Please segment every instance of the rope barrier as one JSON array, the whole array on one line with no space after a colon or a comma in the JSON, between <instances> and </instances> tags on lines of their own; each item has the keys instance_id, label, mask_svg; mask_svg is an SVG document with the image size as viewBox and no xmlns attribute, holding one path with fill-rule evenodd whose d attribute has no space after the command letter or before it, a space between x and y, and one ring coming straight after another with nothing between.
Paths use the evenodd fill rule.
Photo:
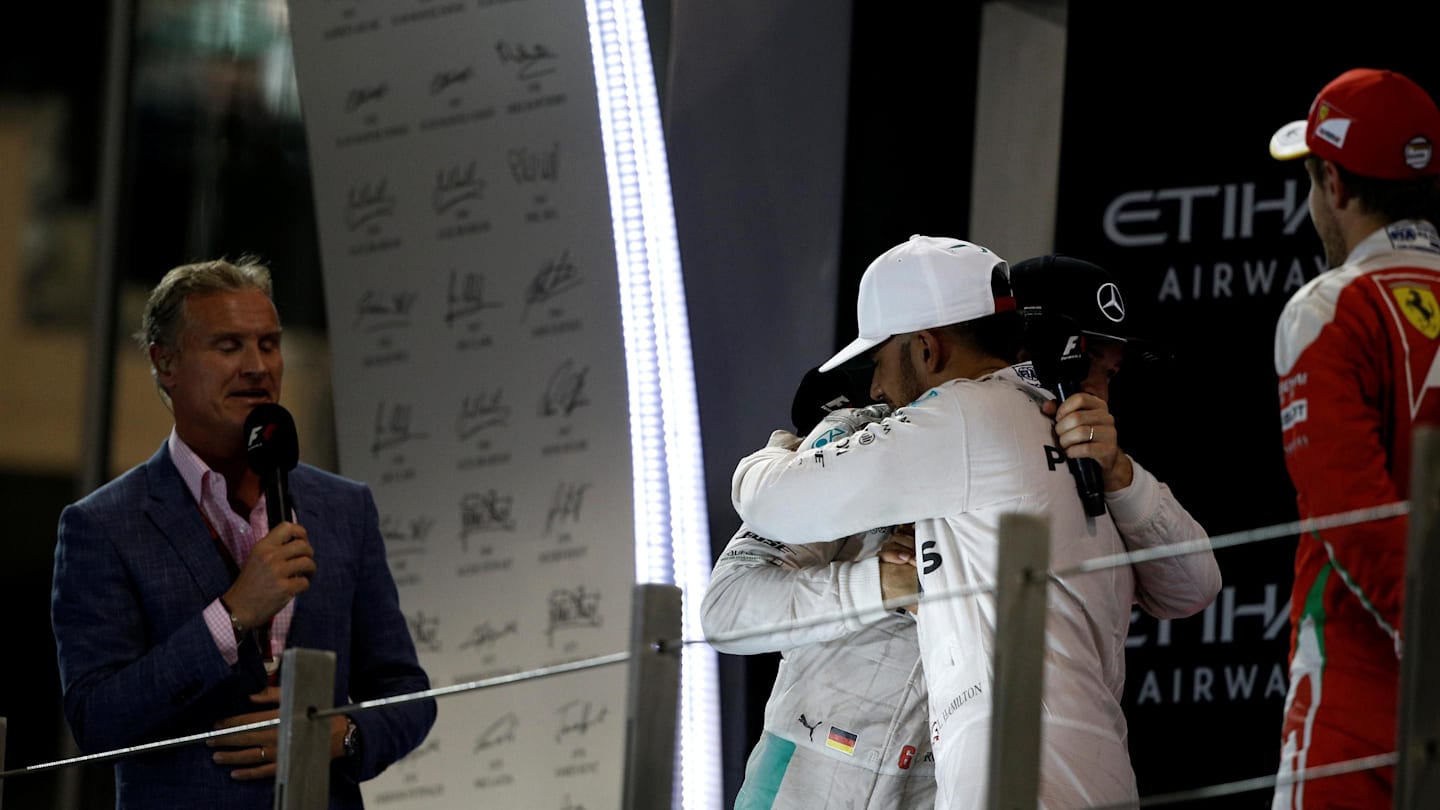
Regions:
<instances>
[{"instance_id":1,"label":"rope barrier","mask_svg":"<svg viewBox=\"0 0 1440 810\"><path fill-rule=\"evenodd\" d=\"M1169 544L1163 546L1092 558L1069 567L1050 570L1048 577L1062 578L1119 567L1243 545L1404 515L1410 512L1409 502L1402 501L1324 516ZM821 617L790 621L716 634L698 639L666 640L665 645L681 645L727 643L822 626L872 613L874 608L848 610ZM937 601L995 592L995 585L987 584L908 596L885 601L882 606L886 611Z\"/></svg>"},{"instance_id":2,"label":"rope barrier","mask_svg":"<svg viewBox=\"0 0 1440 810\"><path fill-rule=\"evenodd\" d=\"M1072 566L1047 572L1047 576L1058 578L1237 546L1409 514L1408 501L1389 504L1152 548L1093 558ZM630 652L619 652L531 670L309 712L311 720L352 714L625 663L631 659ZM1394 765L1398 755L1391 753L1309 768L1292 774L1265 776L1140 798L1138 807L1150 807L1237 794ZM224 736L276 727L281 721L273 719L24 767L0 772L0 779L90 764L99 764L135 755L181 747ZM784 622L696 639L658 640L655 649L663 652L694 644L724 643L796 631L869 615L874 608L844 611L818 618ZM906 596L882 602L882 609L889 611L996 591L994 583ZM1138 806L1133 803L1090 808L1094 810L1108 810Z\"/></svg>"},{"instance_id":3,"label":"rope barrier","mask_svg":"<svg viewBox=\"0 0 1440 810\"><path fill-rule=\"evenodd\" d=\"M1405 515L1410 511L1409 501L1401 501L1382 505L1221 535L1205 539L1190 540L1159 547L1093 558L1068 568L1052 571L1052 576L1063 577L1132 564L1237 546L1335 528Z\"/></svg>"},{"instance_id":4,"label":"rope barrier","mask_svg":"<svg viewBox=\"0 0 1440 810\"><path fill-rule=\"evenodd\" d=\"M280 721L275 719L250 723L221 730L207 732L116 749L91 755L80 756L11 770L0 771L0 779L20 775L36 773L84 764L98 764L138 754L185 746L217 737L264 729L278 726Z\"/></svg>"},{"instance_id":5,"label":"rope barrier","mask_svg":"<svg viewBox=\"0 0 1440 810\"><path fill-rule=\"evenodd\" d=\"M1275 774L1180 791L1143 797L1136 803L1115 804L1090 807L1085 810L1129 810L1136 807L1153 807L1232 795L1260 790L1272 789L1279 786L1304 782L1395 765L1398 760L1397 753L1392 752L1347 761L1316 766L1281 776Z\"/></svg>"},{"instance_id":6,"label":"rope barrier","mask_svg":"<svg viewBox=\"0 0 1440 810\"><path fill-rule=\"evenodd\" d=\"M319 719L336 715L360 713L366 711L548 677L626 662L631 657L629 652L620 652L577 661L412 693L364 701L359 703L308 712L311 719ZM279 719L271 719L218 730L148 743L0 772L0 779L49 771L78 765L103 763L139 754L186 746L218 737L276 727L280 724Z\"/></svg>"},{"instance_id":7,"label":"rope barrier","mask_svg":"<svg viewBox=\"0 0 1440 810\"><path fill-rule=\"evenodd\" d=\"M457 694L596 668L626 662L631 657L629 652L618 652L592 658L507 675L484 679L412 693L368 700L353 704L309 712L311 719L319 719L339 715L357 714L366 711Z\"/></svg>"}]
</instances>

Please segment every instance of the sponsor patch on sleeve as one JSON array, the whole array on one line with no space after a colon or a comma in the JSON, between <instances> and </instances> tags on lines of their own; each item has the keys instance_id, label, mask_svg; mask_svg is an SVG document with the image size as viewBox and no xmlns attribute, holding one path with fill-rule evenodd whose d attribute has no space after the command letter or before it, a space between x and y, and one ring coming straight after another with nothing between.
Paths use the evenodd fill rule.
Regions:
<instances>
[{"instance_id":1,"label":"sponsor patch on sleeve","mask_svg":"<svg viewBox=\"0 0 1440 810\"><path fill-rule=\"evenodd\" d=\"M1424 221L1411 220L1392 224L1385 230L1393 247L1400 249L1410 249L1421 250L1432 253L1440 253L1440 234L1432 224Z\"/></svg>"},{"instance_id":2,"label":"sponsor patch on sleeve","mask_svg":"<svg viewBox=\"0 0 1440 810\"><path fill-rule=\"evenodd\" d=\"M1041 387L1038 375L1035 371L1033 365L1029 360L1016 364L1012 367L1019 378L1031 385L1037 387Z\"/></svg>"},{"instance_id":3,"label":"sponsor patch on sleeve","mask_svg":"<svg viewBox=\"0 0 1440 810\"><path fill-rule=\"evenodd\" d=\"M1308 416L1308 399L1299 399L1292 403L1281 411L1281 421L1282 431L1287 431L1307 420Z\"/></svg>"}]
</instances>

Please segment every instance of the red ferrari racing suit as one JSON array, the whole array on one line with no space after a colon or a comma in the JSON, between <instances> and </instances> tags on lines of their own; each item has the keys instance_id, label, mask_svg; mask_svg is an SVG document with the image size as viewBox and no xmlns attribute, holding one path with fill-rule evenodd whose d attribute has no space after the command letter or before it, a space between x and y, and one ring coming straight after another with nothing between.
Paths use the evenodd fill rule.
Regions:
<instances>
[{"instance_id":1,"label":"red ferrari racing suit","mask_svg":"<svg viewBox=\"0 0 1440 810\"><path fill-rule=\"evenodd\" d=\"M1358 243L1344 265L1323 274L1296 292L1280 316L1275 346L1285 456L1302 520L1408 499L1412 425L1440 417L1440 366L1435 365L1440 327L1440 237L1428 221L1398 221ZM1292 634L1290 680L1282 734L1281 777L1309 767L1394 751L1407 519L1401 516L1310 532L1298 539L1291 607ZM1390 807L1393 769L1384 768L1277 787L1272 808Z\"/></svg>"}]
</instances>

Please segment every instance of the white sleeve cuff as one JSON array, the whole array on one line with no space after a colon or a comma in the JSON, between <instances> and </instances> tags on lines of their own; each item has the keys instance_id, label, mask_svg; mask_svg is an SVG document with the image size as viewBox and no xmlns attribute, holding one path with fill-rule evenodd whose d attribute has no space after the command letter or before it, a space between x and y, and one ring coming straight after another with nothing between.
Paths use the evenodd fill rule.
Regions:
<instances>
[{"instance_id":1,"label":"white sleeve cuff","mask_svg":"<svg viewBox=\"0 0 1440 810\"><path fill-rule=\"evenodd\" d=\"M1160 491L1157 479L1132 458L1133 474L1131 485L1119 490L1105 493L1105 499L1118 529L1128 540L1134 529L1154 518L1159 507Z\"/></svg>"}]
</instances>

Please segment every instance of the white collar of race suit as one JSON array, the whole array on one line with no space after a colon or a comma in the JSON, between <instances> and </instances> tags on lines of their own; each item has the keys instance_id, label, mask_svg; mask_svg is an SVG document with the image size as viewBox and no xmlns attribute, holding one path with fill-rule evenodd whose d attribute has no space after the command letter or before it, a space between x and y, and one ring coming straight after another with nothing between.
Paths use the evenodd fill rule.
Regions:
<instances>
[{"instance_id":1,"label":"white collar of race suit","mask_svg":"<svg viewBox=\"0 0 1440 810\"><path fill-rule=\"evenodd\" d=\"M1397 250L1416 250L1435 255L1440 255L1440 234L1428 220L1399 220L1379 229L1358 243L1346 259L1345 265L1357 264L1379 253Z\"/></svg>"},{"instance_id":2,"label":"white collar of race suit","mask_svg":"<svg viewBox=\"0 0 1440 810\"><path fill-rule=\"evenodd\" d=\"M948 382L977 382L989 380L1004 380L1017 385L1044 399L1053 399L1053 393L1042 387L1030 361L1024 361L1001 369L972 380L958 378ZM934 395L939 386L909 404L913 404Z\"/></svg>"}]
</instances>

